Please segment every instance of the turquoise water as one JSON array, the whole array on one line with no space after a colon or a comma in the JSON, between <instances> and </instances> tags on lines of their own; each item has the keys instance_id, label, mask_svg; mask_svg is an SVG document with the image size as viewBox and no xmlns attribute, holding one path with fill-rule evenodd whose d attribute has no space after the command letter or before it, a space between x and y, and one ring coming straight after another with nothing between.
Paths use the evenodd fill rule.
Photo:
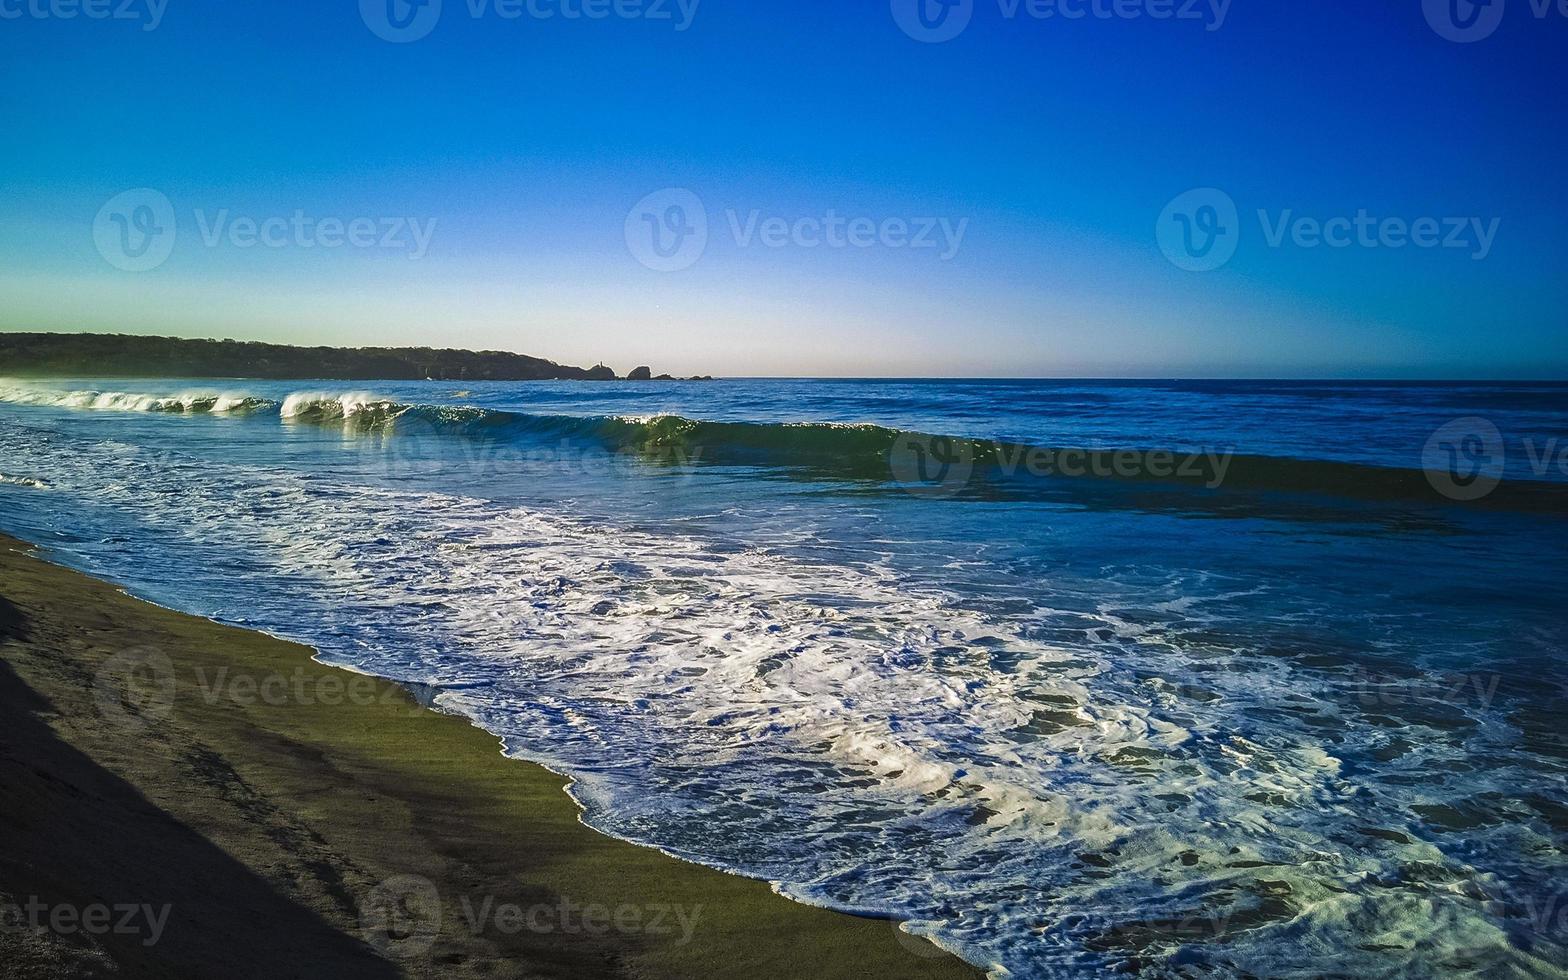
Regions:
<instances>
[{"instance_id":1,"label":"turquoise water","mask_svg":"<svg viewBox=\"0 0 1568 980\"><path fill-rule=\"evenodd\" d=\"M160 603L311 642L328 661L437 688L439 702L501 735L509 752L568 772L595 828L769 880L799 899L895 918L979 964L1013 975L1552 976L1568 969L1565 691L1568 391L1564 386L1277 383L736 381L705 383L384 384L76 381L0 382L0 525Z\"/></svg>"}]
</instances>

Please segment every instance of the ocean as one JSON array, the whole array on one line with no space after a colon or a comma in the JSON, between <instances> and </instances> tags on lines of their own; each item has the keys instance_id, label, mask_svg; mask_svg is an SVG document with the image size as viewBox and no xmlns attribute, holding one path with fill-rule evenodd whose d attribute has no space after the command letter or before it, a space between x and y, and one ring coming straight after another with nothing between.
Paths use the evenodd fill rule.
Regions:
<instances>
[{"instance_id":1,"label":"ocean","mask_svg":"<svg viewBox=\"0 0 1568 980\"><path fill-rule=\"evenodd\" d=\"M44 545L47 554L167 606L308 643L328 662L414 684L499 737L506 752L570 775L586 821L603 832L758 878L799 900L891 919L1001 976L1568 976L1568 685L1561 658L1568 643L1568 386L1557 384L785 380L379 384L73 380L0 383L0 528Z\"/></svg>"}]
</instances>

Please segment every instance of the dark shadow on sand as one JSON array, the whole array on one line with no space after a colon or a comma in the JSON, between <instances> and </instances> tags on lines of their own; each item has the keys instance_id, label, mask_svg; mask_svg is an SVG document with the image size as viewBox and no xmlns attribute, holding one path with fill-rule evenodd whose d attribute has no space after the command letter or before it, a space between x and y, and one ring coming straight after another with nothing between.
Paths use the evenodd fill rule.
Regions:
<instances>
[{"instance_id":1,"label":"dark shadow on sand","mask_svg":"<svg viewBox=\"0 0 1568 980\"><path fill-rule=\"evenodd\" d=\"M43 719L53 712L51 704L26 685L5 661L0 659L0 893L8 894L7 925L48 919L48 913L19 919L18 907L36 899L44 908L103 906L170 907L156 944L148 915L139 912L128 924L123 910L112 912L107 933L86 937L79 931L0 930L0 972L9 977L80 975L275 977L300 976L391 978L399 972L359 940L340 931L285 896L204 837L145 798L135 788L60 739ZM26 624L11 604L0 598L0 631L13 640Z\"/></svg>"},{"instance_id":2,"label":"dark shadow on sand","mask_svg":"<svg viewBox=\"0 0 1568 980\"><path fill-rule=\"evenodd\" d=\"M15 640L25 642L29 637L27 617L2 595L0 595L0 642Z\"/></svg>"}]
</instances>

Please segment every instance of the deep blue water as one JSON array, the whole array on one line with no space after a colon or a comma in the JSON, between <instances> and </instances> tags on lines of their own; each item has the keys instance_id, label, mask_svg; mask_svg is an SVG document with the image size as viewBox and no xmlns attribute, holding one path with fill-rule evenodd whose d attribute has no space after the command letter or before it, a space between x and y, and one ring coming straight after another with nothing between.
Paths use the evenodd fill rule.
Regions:
<instances>
[{"instance_id":1,"label":"deep blue water","mask_svg":"<svg viewBox=\"0 0 1568 980\"><path fill-rule=\"evenodd\" d=\"M1560 385L1075 382L720 381L709 384L456 384L292 382L0 382L0 526L161 603L311 642L331 661L441 689L440 702L502 735L510 751L572 774L594 827L769 880L801 899L896 917L980 964L1022 976L1071 976L1114 967L1148 975L1555 975L1568 966L1565 611L1568 607L1568 389Z\"/></svg>"}]
</instances>

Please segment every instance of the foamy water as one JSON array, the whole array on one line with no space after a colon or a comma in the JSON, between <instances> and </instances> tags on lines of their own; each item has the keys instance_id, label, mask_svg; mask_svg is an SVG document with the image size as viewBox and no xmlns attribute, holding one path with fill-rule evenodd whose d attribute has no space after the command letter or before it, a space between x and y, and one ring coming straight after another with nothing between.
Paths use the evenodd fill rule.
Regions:
<instances>
[{"instance_id":1,"label":"foamy water","mask_svg":"<svg viewBox=\"0 0 1568 980\"><path fill-rule=\"evenodd\" d=\"M116 391L55 389L33 384L0 381L0 401L15 404L119 412L158 412L223 414L266 407L273 403L245 395L216 392L185 392L169 395Z\"/></svg>"},{"instance_id":2,"label":"foamy water","mask_svg":"<svg viewBox=\"0 0 1568 980\"><path fill-rule=\"evenodd\" d=\"M502 736L508 751L570 774L593 827L707 863L766 878L798 899L893 917L1002 976L1073 976L1114 968L1150 975L1557 975L1565 960L1553 882L1561 872L1563 764L1547 743L1562 727L1520 720L1563 703L1552 681L1532 696L1484 682L1515 666L1471 666L1479 685L1456 694L1449 673L1404 669L1424 656L1489 657L1480 635L1506 622L1515 646L1555 653L1561 632L1493 604L1476 634L1454 630L1452 608L1410 609L1341 587L1369 555L1443 581L1446 543L1426 532L1334 534L1319 516L1295 528L1273 521L867 495L865 485L750 477L733 466L607 472L589 487L557 459L500 474L473 470L474 455L412 458L396 431L354 436L355 417L391 425L417 400L392 395L272 392L223 395L252 409L215 450L200 418L150 418L131 426L83 409L166 414L187 395L8 399L35 414L0 412L7 487L0 487L0 520L157 599L315 644L329 661L439 689L438 702ZM1287 535L1268 562L1248 556Z\"/></svg>"}]
</instances>

